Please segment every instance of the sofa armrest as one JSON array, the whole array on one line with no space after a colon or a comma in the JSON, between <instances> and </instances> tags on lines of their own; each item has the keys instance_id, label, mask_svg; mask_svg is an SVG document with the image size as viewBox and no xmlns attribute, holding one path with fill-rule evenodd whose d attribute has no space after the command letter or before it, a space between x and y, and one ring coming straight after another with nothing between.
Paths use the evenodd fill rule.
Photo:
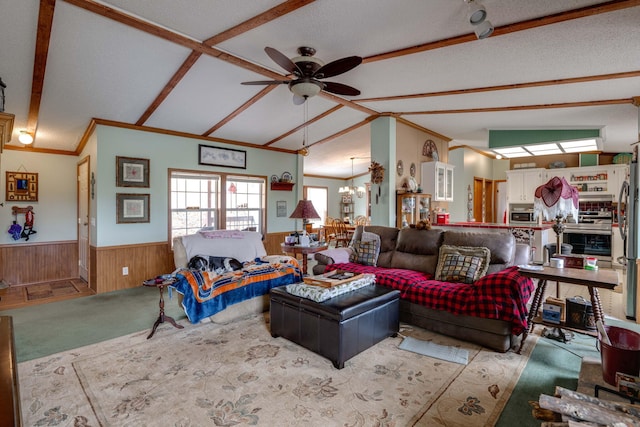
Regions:
<instances>
[{"instance_id":1,"label":"sofa armrest","mask_svg":"<svg viewBox=\"0 0 640 427\"><path fill-rule=\"evenodd\" d=\"M316 265L313 266L313 274L316 275L323 274L327 265L338 263L344 263L349 262L349 258L352 252L351 248L347 247L347 248L342 247L340 248L329 249L322 251L318 252L314 254L314 260L316 261Z\"/></svg>"},{"instance_id":2,"label":"sofa armrest","mask_svg":"<svg viewBox=\"0 0 640 427\"><path fill-rule=\"evenodd\" d=\"M351 248L347 247L342 247L340 248L329 249L322 251L318 252L314 254L314 259L320 264L328 265L335 263L344 263L349 262L350 255L352 254Z\"/></svg>"}]
</instances>

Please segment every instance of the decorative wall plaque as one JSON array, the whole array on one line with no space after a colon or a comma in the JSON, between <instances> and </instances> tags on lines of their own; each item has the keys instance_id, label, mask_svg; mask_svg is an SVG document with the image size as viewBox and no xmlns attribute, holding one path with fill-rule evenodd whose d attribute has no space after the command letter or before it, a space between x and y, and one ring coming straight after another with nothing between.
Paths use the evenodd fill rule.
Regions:
<instances>
[{"instance_id":1,"label":"decorative wall plaque","mask_svg":"<svg viewBox=\"0 0 640 427\"><path fill-rule=\"evenodd\" d=\"M20 172L12 172L6 171L6 190L5 201L23 201L27 202L38 201L38 173Z\"/></svg>"}]
</instances>

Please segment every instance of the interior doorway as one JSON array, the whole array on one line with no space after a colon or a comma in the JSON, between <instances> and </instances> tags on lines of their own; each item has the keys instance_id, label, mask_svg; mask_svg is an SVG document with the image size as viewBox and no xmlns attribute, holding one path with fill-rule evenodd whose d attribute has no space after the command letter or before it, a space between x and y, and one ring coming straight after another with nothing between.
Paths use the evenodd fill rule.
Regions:
<instances>
[{"instance_id":1,"label":"interior doorway","mask_svg":"<svg viewBox=\"0 0 640 427\"><path fill-rule=\"evenodd\" d=\"M90 242L89 235L89 210L90 184L89 157L86 157L77 164L77 186L78 226L77 234L78 236L78 271L79 277L89 283L89 246Z\"/></svg>"},{"instance_id":2,"label":"interior doorway","mask_svg":"<svg viewBox=\"0 0 640 427\"><path fill-rule=\"evenodd\" d=\"M493 180L484 178L474 177L473 204L473 217L476 222L489 223L497 223L495 203L497 192L497 188L495 188Z\"/></svg>"}]
</instances>

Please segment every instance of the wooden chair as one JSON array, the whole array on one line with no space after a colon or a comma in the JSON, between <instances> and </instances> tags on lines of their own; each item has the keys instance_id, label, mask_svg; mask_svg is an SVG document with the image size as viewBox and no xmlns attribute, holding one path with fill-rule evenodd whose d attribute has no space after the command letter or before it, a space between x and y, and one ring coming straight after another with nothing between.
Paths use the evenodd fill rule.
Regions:
<instances>
[{"instance_id":1,"label":"wooden chair","mask_svg":"<svg viewBox=\"0 0 640 427\"><path fill-rule=\"evenodd\" d=\"M369 222L368 218L363 215L360 215L355 218L354 223L355 226L364 225L362 226L370 225Z\"/></svg>"},{"instance_id":2,"label":"wooden chair","mask_svg":"<svg viewBox=\"0 0 640 427\"><path fill-rule=\"evenodd\" d=\"M344 221L337 219L333 221L333 229L335 232L336 247L346 247L350 244L351 237L346 228Z\"/></svg>"},{"instance_id":3,"label":"wooden chair","mask_svg":"<svg viewBox=\"0 0 640 427\"><path fill-rule=\"evenodd\" d=\"M336 240L336 233L334 228L333 223L335 219L331 217L327 217L326 216L323 233L324 231L324 239L329 246L331 245L331 242Z\"/></svg>"}]
</instances>

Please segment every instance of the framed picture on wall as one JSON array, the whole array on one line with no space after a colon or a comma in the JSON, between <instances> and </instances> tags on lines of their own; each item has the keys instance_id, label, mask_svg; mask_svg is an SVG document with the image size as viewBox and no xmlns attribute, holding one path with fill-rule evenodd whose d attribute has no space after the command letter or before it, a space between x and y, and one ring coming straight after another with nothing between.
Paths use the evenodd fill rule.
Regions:
<instances>
[{"instance_id":1,"label":"framed picture on wall","mask_svg":"<svg viewBox=\"0 0 640 427\"><path fill-rule=\"evenodd\" d=\"M135 158L116 156L116 187L130 187L149 188L149 159Z\"/></svg>"},{"instance_id":2,"label":"framed picture on wall","mask_svg":"<svg viewBox=\"0 0 640 427\"><path fill-rule=\"evenodd\" d=\"M6 171L6 189L5 200L14 202L16 201L33 202L38 201L38 173L22 172L14 172Z\"/></svg>"},{"instance_id":3,"label":"framed picture on wall","mask_svg":"<svg viewBox=\"0 0 640 427\"><path fill-rule=\"evenodd\" d=\"M150 209L149 204L150 198L150 194L132 194L116 193L117 205L117 223L146 223L150 222Z\"/></svg>"},{"instance_id":4,"label":"framed picture on wall","mask_svg":"<svg viewBox=\"0 0 640 427\"><path fill-rule=\"evenodd\" d=\"M199 145L199 164L202 165L221 166L235 168L246 169L246 151L203 145Z\"/></svg>"},{"instance_id":5,"label":"framed picture on wall","mask_svg":"<svg viewBox=\"0 0 640 427\"><path fill-rule=\"evenodd\" d=\"M286 217L286 208L287 204L286 201L276 201L276 205L277 209L276 214L277 212L277 217Z\"/></svg>"}]
</instances>

